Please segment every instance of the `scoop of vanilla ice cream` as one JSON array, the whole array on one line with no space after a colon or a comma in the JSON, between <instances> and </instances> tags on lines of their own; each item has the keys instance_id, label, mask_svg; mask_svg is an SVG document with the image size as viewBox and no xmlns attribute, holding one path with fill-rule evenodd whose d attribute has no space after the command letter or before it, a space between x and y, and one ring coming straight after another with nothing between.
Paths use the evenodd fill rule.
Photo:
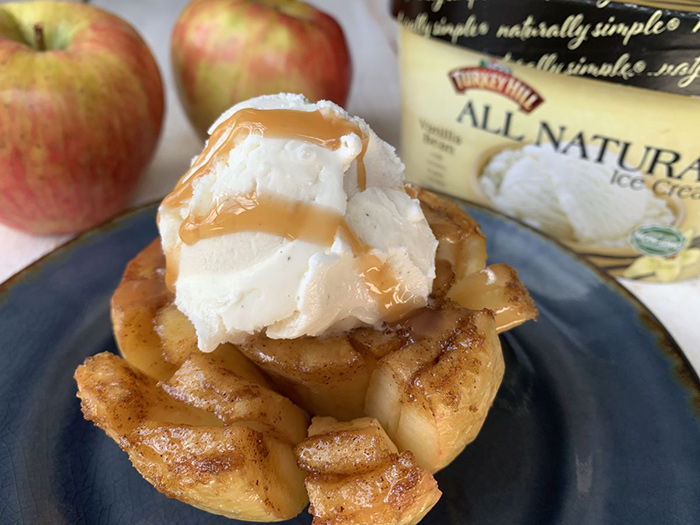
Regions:
<instances>
[{"instance_id":1,"label":"scoop of vanilla ice cream","mask_svg":"<svg viewBox=\"0 0 700 525\"><path fill-rule=\"evenodd\" d=\"M179 245L179 228L189 213L204 215L227 198L254 193L273 194L323 207L341 214L358 237L372 248L371 253L390 265L394 274L417 299L417 306L427 303L435 273L434 261L437 243L417 201L403 191L403 165L392 147L377 137L363 120L351 117L339 106L327 101L312 104L300 95L283 94L257 98L238 104L225 113L210 129L210 133L235 112L245 108L332 112L357 124L370 141L364 159L367 176L367 190L359 191L356 160L362 149L362 138L353 133L344 136L338 149L334 150L301 140L248 135L224 158L216 160L210 171L196 181L191 199L178 207L161 206L158 223L165 253ZM293 338L306 335L315 336L364 324L375 325L382 323L382 313L359 272L352 249L342 236L337 235L330 247L297 239L291 240L267 233L243 231L202 239L191 245L181 244L175 292L175 304L192 322L196 329L200 350L211 351L224 342L240 343L249 335L264 330L271 338Z\"/></svg>"},{"instance_id":2,"label":"scoop of vanilla ice cream","mask_svg":"<svg viewBox=\"0 0 700 525\"><path fill-rule=\"evenodd\" d=\"M528 145L516 150L507 150L495 155L485 168L480 180L481 187L496 208L558 238L593 246L627 246L630 234L640 226L648 224L671 225L675 217L663 199L657 198L647 186L636 191L610 182L616 169L614 158L608 154L599 163L556 152L551 146ZM635 177L641 176L638 172L625 172Z\"/></svg>"}]
</instances>

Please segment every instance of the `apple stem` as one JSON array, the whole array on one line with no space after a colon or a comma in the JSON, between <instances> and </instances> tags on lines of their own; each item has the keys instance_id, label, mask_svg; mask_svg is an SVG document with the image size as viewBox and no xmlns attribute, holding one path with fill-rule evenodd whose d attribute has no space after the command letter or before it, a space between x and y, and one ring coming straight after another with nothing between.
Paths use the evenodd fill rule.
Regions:
<instances>
[{"instance_id":1,"label":"apple stem","mask_svg":"<svg viewBox=\"0 0 700 525\"><path fill-rule=\"evenodd\" d=\"M34 37L35 43L37 50L42 51L46 51L46 46L44 34L44 29L43 24L38 23L34 25Z\"/></svg>"}]
</instances>

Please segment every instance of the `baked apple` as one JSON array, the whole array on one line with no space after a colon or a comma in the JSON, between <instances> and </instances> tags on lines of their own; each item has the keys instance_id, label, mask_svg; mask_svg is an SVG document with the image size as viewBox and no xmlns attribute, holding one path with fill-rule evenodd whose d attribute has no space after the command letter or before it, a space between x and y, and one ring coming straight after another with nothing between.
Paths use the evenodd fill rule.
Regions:
<instances>
[{"instance_id":1,"label":"baked apple","mask_svg":"<svg viewBox=\"0 0 700 525\"><path fill-rule=\"evenodd\" d=\"M257 383L256 378L229 366L229 352L219 355L192 354L166 382L158 382L117 356L106 352L87 359L75 373L84 416L102 429L127 452L132 463L142 476L162 493L207 511L237 519L268 522L291 519L306 506L307 497L303 484L304 475L297 466L293 448L305 435L308 421L304 412L280 395Z\"/></svg>"},{"instance_id":2,"label":"baked apple","mask_svg":"<svg viewBox=\"0 0 700 525\"><path fill-rule=\"evenodd\" d=\"M288 519L299 513L310 498L314 524L367 523L398 525L417 523L441 497L432 473L448 465L479 432L505 372L498 334L536 316L537 310L515 271L503 263L486 267L486 245L478 225L459 206L426 191L412 188L439 243L436 258L437 275L429 305L381 328L365 327L323 337L272 339L261 332L240 345L222 344L209 354L199 351L195 328L177 307L165 281L165 261L158 239L131 260L111 302L115 336L123 359L107 352L88 359L76 372L83 413L125 450L138 471L161 492L208 511L247 521L274 521ZM309 428L307 412L316 416L313 421Z\"/></svg>"},{"instance_id":3,"label":"baked apple","mask_svg":"<svg viewBox=\"0 0 700 525\"><path fill-rule=\"evenodd\" d=\"M309 438L298 445L296 449L299 465L308 472L305 483L310 500L309 512L314 516L313 525L359 524L388 525L412 525L418 523L437 502L441 495L435 480L429 472L415 464L412 452L406 451L400 454L376 419L362 418L347 422L341 422L329 417L315 417L309 429Z\"/></svg>"}]
</instances>

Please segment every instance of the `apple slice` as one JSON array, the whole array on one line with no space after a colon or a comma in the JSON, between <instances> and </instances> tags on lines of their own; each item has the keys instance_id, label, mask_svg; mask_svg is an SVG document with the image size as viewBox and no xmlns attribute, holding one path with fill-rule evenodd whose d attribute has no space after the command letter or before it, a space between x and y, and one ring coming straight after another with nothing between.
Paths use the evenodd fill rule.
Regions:
<instances>
[{"instance_id":1,"label":"apple slice","mask_svg":"<svg viewBox=\"0 0 700 525\"><path fill-rule=\"evenodd\" d=\"M271 433L293 444L300 442L306 435L308 420L306 414L289 400L269 388L266 380L255 367L233 347L226 349L220 348L213 354L193 353L177 371L166 381L161 384L162 388L174 398L193 406L216 415L224 424L243 423L262 432Z\"/></svg>"},{"instance_id":2,"label":"apple slice","mask_svg":"<svg viewBox=\"0 0 700 525\"><path fill-rule=\"evenodd\" d=\"M120 352L131 365L156 379L165 379L177 370L175 366L164 359L159 336L155 328L154 320L161 309L171 303L173 299L164 282L164 267L165 263L159 238L157 238L128 263L123 276L111 300L111 314L114 333Z\"/></svg>"},{"instance_id":3,"label":"apple slice","mask_svg":"<svg viewBox=\"0 0 700 525\"><path fill-rule=\"evenodd\" d=\"M515 270L504 264L498 264L486 267L487 252L484 237L477 222L457 204L425 190L415 190L427 219L439 243L436 259L436 277L433 287L433 297L441 299L445 297L473 310L489 309L494 311L498 333L505 331L537 317L537 310L527 290L519 279Z\"/></svg>"},{"instance_id":4,"label":"apple slice","mask_svg":"<svg viewBox=\"0 0 700 525\"><path fill-rule=\"evenodd\" d=\"M158 310L153 320L156 333L158 334L162 354L164 359L176 366L181 366L191 354L199 352L196 334L194 327L187 317L171 302Z\"/></svg>"},{"instance_id":5,"label":"apple slice","mask_svg":"<svg viewBox=\"0 0 700 525\"><path fill-rule=\"evenodd\" d=\"M347 339L355 350L361 354L365 361L370 375L373 371L379 359L392 352L397 350L406 344L409 335L407 332L394 329L389 327L381 330L370 327L361 327L350 331L347 335Z\"/></svg>"},{"instance_id":6,"label":"apple slice","mask_svg":"<svg viewBox=\"0 0 700 525\"><path fill-rule=\"evenodd\" d=\"M117 356L107 352L88 358L75 374L84 415L102 429L126 451L134 466L144 478L165 494L207 511L232 518L253 521L277 521L289 519L301 512L308 501L303 484L304 474L297 466L293 448L300 426L305 426L305 417L297 407L259 386L257 392L263 401L275 401L273 405L263 406L238 390L230 397L211 391L218 387L210 382L229 377L227 372L191 358L162 388L153 378L134 368ZM219 396L217 411L208 405L203 395ZM167 385L180 399L169 395Z\"/></svg>"},{"instance_id":7,"label":"apple slice","mask_svg":"<svg viewBox=\"0 0 700 525\"><path fill-rule=\"evenodd\" d=\"M344 420L349 420L362 415L365 395L369 379L369 368L360 352L354 349L346 337L338 336L330 336L321 338L305 337L294 339L271 339L259 334L249 339L246 344L240 346L241 352L267 374L275 383L279 390L297 404L311 413L317 415L329 415Z\"/></svg>"},{"instance_id":8,"label":"apple slice","mask_svg":"<svg viewBox=\"0 0 700 525\"><path fill-rule=\"evenodd\" d=\"M219 426L223 424L216 416L193 408L168 396L162 389L158 388L155 380L132 367L122 359L112 353L104 352L88 358L75 372L75 378L79 388L78 395L85 418L92 421L118 443L120 439L133 431L144 421L149 419L202 426Z\"/></svg>"},{"instance_id":9,"label":"apple slice","mask_svg":"<svg viewBox=\"0 0 700 525\"><path fill-rule=\"evenodd\" d=\"M308 430L309 437L296 448L298 465L305 470L318 473L329 472L347 475L372 470L381 466L394 455L398 454L398 450L386 434L377 420L373 418L360 418L347 422L339 422L335 418L316 416Z\"/></svg>"},{"instance_id":10,"label":"apple slice","mask_svg":"<svg viewBox=\"0 0 700 525\"><path fill-rule=\"evenodd\" d=\"M416 465L412 453L407 451L399 455L396 448L375 418L363 418L341 423L333 418L322 418L316 417L309 429L309 438L298 445L296 449L299 465L309 473L304 482L311 501L309 511L314 517L314 525L357 524L390 525L410 525L418 523L438 501L441 495L436 482L430 473Z\"/></svg>"},{"instance_id":11,"label":"apple slice","mask_svg":"<svg viewBox=\"0 0 700 525\"><path fill-rule=\"evenodd\" d=\"M476 312L448 303L438 310L427 310L407 321L414 342L381 358L371 377L366 400L365 411L368 416L376 417L401 451L409 450L414 453L418 464L431 472L436 472L451 462L478 434L502 380L504 369L504 363L492 312L485 310Z\"/></svg>"},{"instance_id":12,"label":"apple slice","mask_svg":"<svg viewBox=\"0 0 700 525\"><path fill-rule=\"evenodd\" d=\"M449 262L455 277L458 280L485 267L487 256L485 238L477 222L457 204L426 190L416 189L416 194L421 203L421 207L431 228L439 243L435 261L445 261Z\"/></svg>"},{"instance_id":13,"label":"apple slice","mask_svg":"<svg viewBox=\"0 0 700 525\"><path fill-rule=\"evenodd\" d=\"M457 280L448 293L447 297L467 308L478 310L486 308L494 312L496 327L499 333L509 330L529 320L535 319L537 315L537 309L527 290L518 277L517 272L507 264L495 264Z\"/></svg>"},{"instance_id":14,"label":"apple slice","mask_svg":"<svg viewBox=\"0 0 700 525\"><path fill-rule=\"evenodd\" d=\"M125 439L133 466L162 493L209 512L244 521L272 522L291 519L303 510L308 500L303 483L304 475L296 465L293 450L288 443L268 434L262 433L244 425L200 428L148 421Z\"/></svg>"}]
</instances>

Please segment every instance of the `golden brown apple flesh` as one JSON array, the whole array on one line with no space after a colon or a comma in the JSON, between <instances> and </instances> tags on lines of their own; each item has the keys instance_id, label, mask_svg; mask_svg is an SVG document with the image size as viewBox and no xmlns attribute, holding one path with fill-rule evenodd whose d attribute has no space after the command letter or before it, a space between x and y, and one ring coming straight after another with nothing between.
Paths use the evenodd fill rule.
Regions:
<instances>
[{"instance_id":1,"label":"golden brown apple flesh","mask_svg":"<svg viewBox=\"0 0 700 525\"><path fill-rule=\"evenodd\" d=\"M158 310L154 318L154 322L155 330L159 337L159 342L163 358L168 362L176 366L181 366L190 355L194 353L199 353L198 344L196 334L194 327L187 317L172 302Z\"/></svg>"},{"instance_id":2,"label":"golden brown apple flesh","mask_svg":"<svg viewBox=\"0 0 700 525\"><path fill-rule=\"evenodd\" d=\"M294 339L272 339L259 335L251 338L246 344L240 346L242 353L271 377L280 390L293 401L313 414L334 416L339 419L347 420L362 416L365 394L369 378L369 368L362 355L353 347L345 336L332 336L323 338L305 337Z\"/></svg>"},{"instance_id":3,"label":"golden brown apple flesh","mask_svg":"<svg viewBox=\"0 0 700 525\"><path fill-rule=\"evenodd\" d=\"M130 457L136 469L161 492L205 511L244 521L271 522L288 520L300 513L307 504L307 495L304 489L303 477L296 465L293 451L288 443L244 425L200 428L148 422L127 438L126 446L131 448Z\"/></svg>"},{"instance_id":4,"label":"golden brown apple flesh","mask_svg":"<svg viewBox=\"0 0 700 525\"><path fill-rule=\"evenodd\" d=\"M212 366L208 360L186 362L182 374L189 377L173 376L163 385L111 353L103 353L87 359L75 374L84 415L102 429L126 451L134 466L144 478L165 494L207 511L249 521L278 521L292 518L302 510L308 501L303 486L304 473L297 467L293 447L302 437L307 421L303 412L287 400L263 387L250 384L219 364ZM215 391L232 385L231 393ZM258 389L247 393L242 385Z\"/></svg>"},{"instance_id":5,"label":"golden brown apple flesh","mask_svg":"<svg viewBox=\"0 0 700 525\"><path fill-rule=\"evenodd\" d=\"M537 310L532 299L514 269L504 264L497 264L486 267L487 256L485 240L477 222L457 204L425 190L416 190L426 217L439 243L436 259L436 277L433 287L433 297L438 298L447 298L473 310L489 309L495 313L496 326L499 333L509 330L525 322L536 318Z\"/></svg>"},{"instance_id":6,"label":"golden brown apple flesh","mask_svg":"<svg viewBox=\"0 0 700 525\"><path fill-rule=\"evenodd\" d=\"M445 260L449 262L457 279L483 269L486 265L487 256L485 238L477 222L457 204L426 190L417 189L417 197L421 203L421 207L432 230L439 243L435 261Z\"/></svg>"},{"instance_id":7,"label":"golden brown apple flesh","mask_svg":"<svg viewBox=\"0 0 700 525\"><path fill-rule=\"evenodd\" d=\"M499 340L496 334L493 314L487 310L475 312L450 303L435 311L427 310L407 322L417 326L413 330L413 342L387 355L380 360L371 378L367 394L365 411L368 416L376 417L401 451L409 450L414 453L418 464L431 472L436 472L450 463L479 432L502 380L505 368Z\"/></svg>"},{"instance_id":8,"label":"golden brown apple flesh","mask_svg":"<svg viewBox=\"0 0 700 525\"><path fill-rule=\"evenodd\" d=\"M121 281L111 299L111 316L116 341L121 353L130 364L148 375L158 380L167 378L177 369L174 365L164 360L159 336L155 326L155 319L158 312L172 301L172 296L165 286L164 279L164 259L159 237L136 256L127 266Z\"/></svg>"},{"instance_id":9,"label":"golden brown apple flesh","mask_svg":"<svg viewBox=\"0 0 700 525\"><path fill-rule=\"evenodd\" d=\"M351 474L376 468L380 466L392 456L398 453L396 446L390 440L377 420L373 418L360 418L347 422L341 422L331 417L315 417L309 430L309 437L297 449L298 463L300 467L310 472L332 472L338 474Z\"/></svg>"},{"instance_id":10,"label":"golden brown apple flesh","mask_svg":"<svg viewBox=\"0 0 700 525\"><path fill-rule=\"evenodd\" d=\"M416 465L411 452L398 453L396 448L375 418L363 418L348 422L339 422L332 418L322 418L316 417L309 429L309 438L298 445L296 451L300 466L308 472L305 482L310 501L309 512L314 515L313 525L367 524L380 525L412 525L418 523L438 501L441 495L436 482L430 473Z\"/></svg>"},{"instance_id":11,"label":"golden brown apple flesh","mask_svg":"<svg viewBox=\"0 0 700 525\"><path fill-rule=\"evenodd\" d=\"M198 353L192 354L178 370L166 381L160 385L169 395L190 405L214 414L225 424L244 422L250 427L265 433L270 433L295 445L305 437L308 421L305 413L288 399L266 386L267 382L250 363L244 363L245 357L230 357L238 353L235 348L231 348L226 352L217 351L217 355Z\"/></svg>"},{"instance_id":12,"label":"golden brown apple flesh","mask_svg":"<svg viewBox=\"0 0 700 525\"><path fill-rule=\"evenodd\" d=\"M447 297L463 306L474 310L489 309L494 313L497 332L507 331L529 320L535 319L537 315L537 310L533 301L514 269L505 264L495 264L457 280L448 293Z\"/></svg>"}]
</instances>

